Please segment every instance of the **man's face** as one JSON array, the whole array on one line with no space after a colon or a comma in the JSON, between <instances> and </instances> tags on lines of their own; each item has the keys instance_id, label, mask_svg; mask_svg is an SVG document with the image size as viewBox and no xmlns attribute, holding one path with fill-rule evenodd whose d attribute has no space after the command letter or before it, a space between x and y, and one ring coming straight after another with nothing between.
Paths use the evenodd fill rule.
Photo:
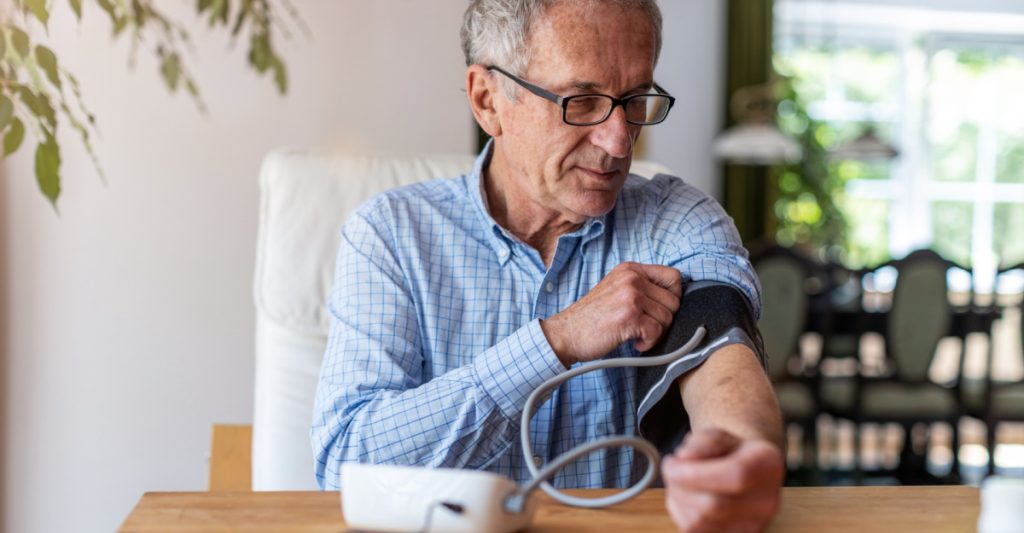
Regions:
<instances>
[{"instance_id":1,"label":"man's face","mask_svg":"<svg viewBox=\"0 0 1024 533\"><path fill-rule=\"evenodd\" d=\"M633 145L642 127L626 123L623 109L619 105L605 122L591 126L574 126L563 123L561 107L519 88L516 102L501 112L502 134L496 145L511 171L509 176L528 200L574 223L605 214L612 209L630 168ZM618 97L649 92L653 82L654 46L650 22L640 11L597 2L566 2L553 6L535 25L529 42L532 52L530 64L523 78L562 96L591 93L601 93Z\"/></svg>"}]
</instances>

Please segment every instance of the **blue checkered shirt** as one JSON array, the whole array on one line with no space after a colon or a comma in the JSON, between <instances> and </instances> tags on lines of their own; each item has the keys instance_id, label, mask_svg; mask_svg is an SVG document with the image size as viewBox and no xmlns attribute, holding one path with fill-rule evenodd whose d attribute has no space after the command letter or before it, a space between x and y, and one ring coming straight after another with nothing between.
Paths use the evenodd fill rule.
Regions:
<instances>
[{"instance_id":1,"label":"blue checkered shirt","mask_svg":"<svg viewBox=\"0 0 1024 533\"><path fill-rule=\"evenodd\" d=\"M560 237L549 268L537 252L497 224L488 212L481 188L482 170L489 161L489 146L468 175L398 188L375 197L355 211L342 230L335 282L329 300L331 327L315 401L311 435L317 482L323 488L340 488L339 470L344 461L477 469L500 473L520 483L531 478L524 461L546 462L576 445L610 434L637 434L636 369L612 369L584 374L563 385L539 408L530 425L535 457L523 457L518 440L523 403L539 384L565 370L542 333L538 320L556 314L581 298L618 264L627 261L675 266L684 280L722 281L740 289L754 310L760 310L759 285L731 220L714 200L675 177L659 175L650 180L630 175L613 210ZM625 487L642 475L643 464L634 465L632 449L600 450L569 465L551 481L557 487ZM608 357L637 355L630 341L618 347Z\"/></svg>"}]
</instances>

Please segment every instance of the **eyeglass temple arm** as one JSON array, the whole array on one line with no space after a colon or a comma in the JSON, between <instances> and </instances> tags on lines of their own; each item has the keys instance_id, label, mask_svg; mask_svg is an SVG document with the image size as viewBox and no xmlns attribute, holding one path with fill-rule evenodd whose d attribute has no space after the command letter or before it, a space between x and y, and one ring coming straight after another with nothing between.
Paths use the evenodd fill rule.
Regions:
<instances>
[{"instance_id":1,"label":"eyeglass temple arm","mask_svg":"<svg viewBox=\"0 0 1024 533\"><path fill-rule=\"evenodd\" d=\"M489 70L494 70L504 75L533 94L540 97L560 105L562 105L563 98L560 96L523 80L499 67L492 65L485 67Z\"/></svg>"}]
</instances>

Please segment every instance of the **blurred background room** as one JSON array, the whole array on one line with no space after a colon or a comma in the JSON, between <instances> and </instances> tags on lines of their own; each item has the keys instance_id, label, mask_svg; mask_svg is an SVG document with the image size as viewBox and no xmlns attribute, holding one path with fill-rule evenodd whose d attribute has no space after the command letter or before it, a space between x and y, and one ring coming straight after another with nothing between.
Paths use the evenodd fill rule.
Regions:
<instances>
[{"instance_id":1,"label":"blurred background room","mask_svg":"<svg viewBox=\"0 0 1024 533\"><path fill-rule=\"evenodd\" d=\"M471 159L481 142L463 94L465 68L458 37L465 0L340 0L140 2L1 0L0 5L0 132L5 156L0 161L0 532L114 531L144 491L206 490L217 485L211 467L222 454L211 446L211 427L251 430L260 400L257 259L266 225L268 157L284 148L345 154L443 154ZM644 132L635 157L658 163L720 200L734 218L765 287L763 330L774 382L789 426L789 485L977 483L991 471L1024 476L1024 98L1024 4L1018 0L663 0L664 46L655 79L678 99L668 121ZM248 465L248 440L234 457Z\"/></svg>"}]
</instances>

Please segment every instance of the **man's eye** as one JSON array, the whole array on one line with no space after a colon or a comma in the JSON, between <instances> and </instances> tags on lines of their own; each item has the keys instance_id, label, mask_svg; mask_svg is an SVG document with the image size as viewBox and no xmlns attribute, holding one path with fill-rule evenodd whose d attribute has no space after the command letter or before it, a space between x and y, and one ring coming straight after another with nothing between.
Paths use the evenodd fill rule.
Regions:
<instances>
[{"instance_id":1,"label":"man's eye","mask_svg":"<svg viewBox=\"0 0 1024 533\"><path fill-rule=\"evenodd\" d=\"M612 101L608 98L600 96L584 96L571 99L566 108L565 119L571 123L578 123L583 124L599 122L604 119L607 114Z\"/></svg>"},{"instance_id":2,"label":"man's eye","mask_svg":"<svg viewBox=\"0 0 1024 533\"><path fill-rule=\"evenodd\" d=\"M581 112L587 112L592 111L601 107L602 103L605 99L600 97L579 97L571 99L569 106L574 109L573 110Z\"/></svg>"}]
</instances>

